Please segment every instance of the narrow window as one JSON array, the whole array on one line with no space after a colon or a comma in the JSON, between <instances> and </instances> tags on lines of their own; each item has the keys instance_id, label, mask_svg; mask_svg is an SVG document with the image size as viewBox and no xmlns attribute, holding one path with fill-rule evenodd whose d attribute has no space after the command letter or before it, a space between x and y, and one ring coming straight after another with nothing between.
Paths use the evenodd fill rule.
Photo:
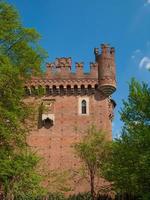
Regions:
<instances>
[{"instance_id":1,"label":"narrow window","mask_svg":"<svg viewBox=\"0 0 150 200\"><path fill-rule=\"evenodd\" d=\"M82 110L82 114L86 114L87 112L87 104L85 100L82 100L81 104Z\"/></svg>"}]
</instances>

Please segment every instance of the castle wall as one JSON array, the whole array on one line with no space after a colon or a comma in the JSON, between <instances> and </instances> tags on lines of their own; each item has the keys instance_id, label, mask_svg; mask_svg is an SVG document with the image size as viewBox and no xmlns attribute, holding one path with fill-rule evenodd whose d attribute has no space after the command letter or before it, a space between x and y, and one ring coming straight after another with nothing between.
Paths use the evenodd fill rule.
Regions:
<instances>
[{"instance_id":1,"label":"castle wall","mask_svg":"<svg viewBox=\"0 0 150 200\"><path fill-rule=\"evenodd\" d=\"M115 91L115 74L114 53L114 49L111 48L108 53L108 46L102 45L102 54L100 54L96 48L95 52L96 58L96 63L91 63L90 67L91 71L88 75L83 72L83 63L76 63L76 73L71 73L71 58L64 58L56 59L55 63L47 63L47 70L45 76L36 78L34 77L26 83L25 88L28 94L24 101L32 105L35 109L36 113L34 126L32 126L32 130L28 138L28 144L44 159L42 159L40 168L42 169L63 171L68 170L75 171L81 166L81 162L75 153L73 146L84 137L88 129L91 125L95 125L96 128L104 131L106 135L106 139L111 140L112 138L112 126L113 110L115 106L115 102L110 98L110 94ZM72 186L75 193L83 192L89 190L89 186L85 181L83 184L78 182L77 178L73 177L69 184ZM84 99L86 102L86 114L81 114L82 107L81 106ZM44 93L41 97L37 94L42 87L44 89ZM41 105L46 107L46 109L41 111L39 109ZM46 124L46 120L49 120L49 128ZM105 183L102 179L100 184L104 185Z\"/></svg>"},{"instance_id":2,"label":"castle wall","mask_svg":"<svg viewBox=\"0 0 150 200\"><path fill-rule=\"evenodd\" d=\"M40 99L35 99L33 96L27 99L28 103L33 103L38 106L44 99L51 99L55 100L54 105L53 111L55 119L54 120L54 124L51 128L47 128L43 127L38 129L37 123L28 138L28 144L35 150L36 150L39 155L44 158L42 162L43 167L52 170L64 170L75 169L80 166L80 162L74 150L73 145L77 142L87 133L87 129L92 125L96 125L97 129L101 129L105 130L107 139L110 140L112 139L111 132L111 120L109 116L109 106L110 104L107 97L106 99L97 92L93 95L82 95L84 96L79 95L75 96L74 95L66 96L68 95L60 96L53 96L43 97ZM79 111L79 105L80 99L88 99L89 107L89 114L85 115L81 115ZM82 186L78 188L78 192L83 191L86 187L82 185ZM38 107L35 108L38 109Z\"/></svg>"}]
</instances>

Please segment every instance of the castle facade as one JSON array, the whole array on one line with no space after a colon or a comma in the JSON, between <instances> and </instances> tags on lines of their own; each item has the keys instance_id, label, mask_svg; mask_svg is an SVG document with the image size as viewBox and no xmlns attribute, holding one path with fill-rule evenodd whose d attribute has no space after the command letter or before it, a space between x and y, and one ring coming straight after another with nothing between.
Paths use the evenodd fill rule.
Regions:
<instances>
[{"instance_id":1,"label":"castle facade","mask_svg":"<svg viewBox=\"0 0 150 200\"><path fill-rule=\"evenodd\" d=\"M26 101L34 105L37 112L35 126L33 126L32 131L28 139L28 144L44 158L42 162L44 167L51 170L65 170L76 169L80 163L72 147L76 142L80 141L82 137L86 134L87 129L92 125L95 125L97 129L103 129L107 135L108 140L112 140L112 127L113 111L116 103L111 98L112 93L116 90L115 53L115 49L110 47L102 43L100 53L98 48L94 48L95 62L90 63L90 73L84 73L82 61L75 64L76 68L76 73L71 72L72 62L71 58L57 58L54 63L47 63L46 67L47 67L45 75L38 77L34 77L29 81L26 82L25 89L27 94ZM84 186L79 184L74 191L79 192L84 192ZM75 184L76 180L72 180L73 184ZM40 96L36 95L40 92Z\"/></svg>"}]
</instances>

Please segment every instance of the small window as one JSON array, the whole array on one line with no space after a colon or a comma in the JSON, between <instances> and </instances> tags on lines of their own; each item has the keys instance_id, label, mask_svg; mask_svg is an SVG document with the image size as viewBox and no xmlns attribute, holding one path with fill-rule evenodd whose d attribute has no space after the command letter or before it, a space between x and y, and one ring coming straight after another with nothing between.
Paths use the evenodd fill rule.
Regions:
<instances>
[{"instance_id":1,"label":"small window","mask_svg":"<svg viewBox=\"0 0 150 200\"><path fill-rule=\"evenodd\" d=\"M48 129L53 126L53 120L52 120L48 118L46 118L43 122L43 126Z\"/></svg>"},{"instance_id":2,"label":"small window","mask_svg":"<svg viewBox=\"0 0 150 200\"><path fill-rule=\"evenodd\" d=\"M89 97L85 96L86 97L79 97L78 100L78 114L82 116L83 115L84 116L88 116L89 114Z\"/></svg>"},{"instance_id":3,"label":"small window","mask_svg":"<svg viewBox=\"0 0 150 200\"><path fill-rule=\"evenodd\" d=\"M82 109L80 110L82 110L82 114L87 114L87 104L86 100L82 100L81 105Z\"/></svg>"}]
</instances>

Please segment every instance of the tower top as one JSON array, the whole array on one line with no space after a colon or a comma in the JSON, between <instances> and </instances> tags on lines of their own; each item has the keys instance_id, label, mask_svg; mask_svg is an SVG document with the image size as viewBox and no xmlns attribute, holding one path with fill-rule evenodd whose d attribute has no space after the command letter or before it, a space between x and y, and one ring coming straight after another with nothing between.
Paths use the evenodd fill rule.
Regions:
<instances>
[{"instance_id":1,"label":"tower top","mask_svg":"<svg viewBox=\"0 0 150 200\"><path fill-rule=\"evenodd\" d=\"M114 58L115 54L115 48L114 47L110 47L110 45L108 44L101 44L101 51L99 51L99 48L94 48L95 59L97 63L98 57L102 56L100 57L105 57L109 59L110 58Z\"/></svg>"},{"instance_id":2,"label":"tower top","mask_svg":"<svg viewBox=\"0 0 150 200\"><path fill-rule=\"evenodd\" d=\"M47 69L45 75L40 77L32 77L31 80L25 85L36 86L48 86L53 88L53 86L57 87L62 86L67 87L67 85L71 85L68 87L74 87L75 85L83 88L83 84L87 89L89 87L88 86L96 88L100 91L107 96L111 95L115 90L116 89L115 70L115 49L109 45L107 44L101 44L101 49L97 48L94 49L95 58L95 62L91 62L90 65L90 72L85 74L84 69L84 63L82 62L76 62L75 65L76 72L72 72L72 61L71 57L64 57L56 58L54 62L46 64Z\"/></svg>"},{"instance_id":3,"label":"tower top","mask_svg":"<svg viewBox=\"0 0 150 200\"><path fill-rule=\"evenodd\" d=\"M56 68L67 67L69 67L71 70L72 65L72 61L71 57L63 57L59 58L56 58L55 63Z\"/></svg>"}]
</instances>

